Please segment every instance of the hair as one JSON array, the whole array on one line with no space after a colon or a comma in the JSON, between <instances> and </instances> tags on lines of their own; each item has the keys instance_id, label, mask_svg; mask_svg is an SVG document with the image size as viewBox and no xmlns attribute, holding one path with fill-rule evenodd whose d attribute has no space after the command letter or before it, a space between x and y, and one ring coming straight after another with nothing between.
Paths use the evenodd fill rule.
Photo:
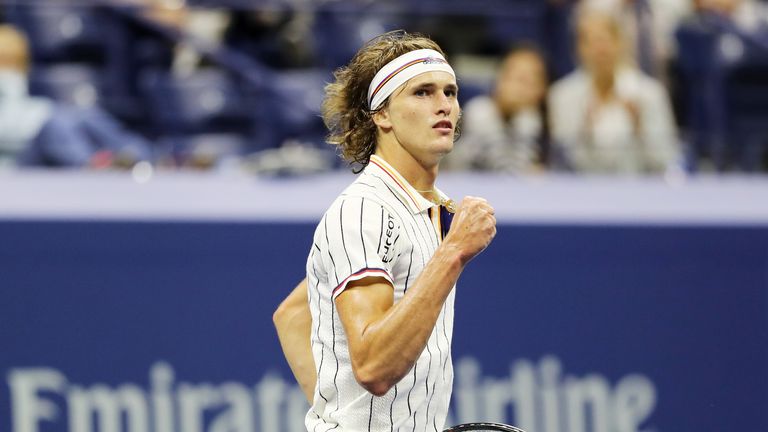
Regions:
<instances>
[{"instance_id":1,"label":"hair","mask_svg":"<svg viewBox=\"0 0 768 432\"><path fill-rule=\"evenodd\" d=\"M13 60L17 61L17 66L21 68L24 73L28 72L30 61L30 49L28 41L26 37L22 32L12 25L0 23L0 46L7 52L5 53L15 57Z\"/></svg>"},{"instance_id":2,"label":"hair","mask_svg":"<svg viewBox=\"0 0 768 432\"><path fill-rule=\"evenodd\" d=\"M496 93L496 88L505 63L514 56L521 55L531 55L537 58L543 68L545 91L542 99L537 108L542 120L542 129L536 147L536 157L538 162L544 166L549 166L551 162L551 133L549 121L549 109L546 95L548 86L550 85L550 78L551 74L548 55L538 44L532 41L524 40L510 44L501 59L496 75L493 92Z\"/></svg>"},{"instance_id":3,"label":"hair","mask_svg":"<svg viewBox=\"0 0 768 432\"><path fill-rule=\"evenodd\" d=\"M547 83L551 74L549 63L549 58L547 54L539 45L534 42L525 40L512 43L504 53L500 60L496 73L496 80L498 80L500 75L502 72L502 66L511 58L518 55L530 55L536 57L543 67L544 78Z\"/></svg>"},{"instance_id":4,"label":"hair","mask_svg":"<svg viewBox=\"0 0 768 432\"><path fill-rule=\"evenodd\" d=\"M617 13L597 8L582 6L578 8L573 16L573 29L578 51L578 47L584 35L585 26L597 24L606 26L616 40L620 52L619 59L619 63L632 63L631 55L629 51L630 46L627 33L623 28L619 17Z\"/></svg>"},{"instance_id":5,"label":"hair","mask_svg":"<svg viewBox=\"0 0 768 432\"><path fill-rule=\"evenodd\" d=\"M364 167L369 163L370 157L376 150L377 136L377 127L372 119L375 112L388 106L389 98L375 111L370 110L368 104L368 88L376 73L389 62L402 55L418 49L432 49L445 55L437 43L425 36L417 33L408 33L402 30L396 30L381 35L364 44L347 65L338 69L334 73L335 81L325 86L325 97L322 104L322 116L326 126L329 130L328 139L329 144L338 146L342 157L351 165L356 164Z\"/></svg>"},{"instance_id":6,"label":"hair","mask_svg":"<svg viewBox=\"0 0 768 432\"><path fill-rule=\"evenodd\" d=\"M547 53L543 50L539 44L530 40L519 40L521 41L516 41L508 45L502 57L502 61L514 55L525 53L529 53L537 56L546 64L548 57Z\"/></svg>"}]
</instances>

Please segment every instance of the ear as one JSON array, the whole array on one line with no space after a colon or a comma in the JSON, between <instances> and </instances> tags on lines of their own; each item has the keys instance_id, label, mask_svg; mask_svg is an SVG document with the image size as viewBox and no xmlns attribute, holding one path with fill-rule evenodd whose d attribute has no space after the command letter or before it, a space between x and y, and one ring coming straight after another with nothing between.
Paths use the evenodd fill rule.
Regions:
<instances>
[{"instance_id":1,"label":"ear","mask_svg":"<svg viewBox=\"0 0 768 432\"><path fill-rule=\"evenodd\" d=\"M386 131L392 129L392 124L391 117L389 112L388 107L384 107L384 108L378 111L373 114L372 118L375 124L380 128Z\"/></svg>"}]
</instances>

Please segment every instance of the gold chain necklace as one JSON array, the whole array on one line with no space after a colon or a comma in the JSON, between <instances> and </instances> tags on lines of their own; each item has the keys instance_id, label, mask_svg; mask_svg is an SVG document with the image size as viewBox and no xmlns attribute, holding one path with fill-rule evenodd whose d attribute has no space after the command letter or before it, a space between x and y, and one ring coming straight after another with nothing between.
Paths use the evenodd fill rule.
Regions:
<instances>
[{"instance_id":1,"label":"gold chain necklace","mask_svg":"<svg viewBox=\"0 0 768 432\"><path fill-rule=\"evenodd\" d=\"M435 204L445 207L448 212L452 213L456 213L457 207L455 201L449 198L442 198L433 187L431 190L415 190L421 194L428 193L436 198L426 198Z\"/></svg>"}]
</instances>

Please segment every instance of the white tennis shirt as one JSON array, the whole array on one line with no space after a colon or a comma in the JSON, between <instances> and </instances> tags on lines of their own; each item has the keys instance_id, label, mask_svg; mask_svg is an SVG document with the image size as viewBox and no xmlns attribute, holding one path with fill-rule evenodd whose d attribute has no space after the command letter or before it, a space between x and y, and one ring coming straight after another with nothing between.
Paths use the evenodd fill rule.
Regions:
<instances>
[{"instance_id":1,"label":"white tennis shirt","mask_svg":"<svg viewBox=\"0 0 768 432\"><path fill-rule=\"evenodd\" d=\"M318 378L313 403L304 421L309 432L339 431L350 432L381 431L443 431L452 389L453 369L450 355L453 323L455 288L448 296L427 344L411 371L384 396L377 398L357 383L353 373L347 341L342 323L335 308L335 298L343 292L349 282L371 276L384 277L392 283L395 304L402 299L432 257L441 242L440 207L423 197L393 168L382 159L374 155L367 166L354 182L335 200L318 225L307 263L308 293L313 325L311 342Z\"/></svg>"}]
</instances>

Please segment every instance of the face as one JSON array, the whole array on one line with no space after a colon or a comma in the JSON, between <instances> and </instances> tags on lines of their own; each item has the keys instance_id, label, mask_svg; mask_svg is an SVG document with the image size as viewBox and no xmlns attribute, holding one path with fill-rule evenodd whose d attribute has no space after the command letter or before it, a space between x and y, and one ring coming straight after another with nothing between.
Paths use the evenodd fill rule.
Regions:
<instances>
[{"instance_id":1,"label":"face","mask_svg":"<svg viewBox=\"0 0 768 432\"><path fill-rule=\"evenodd\" d=\"M399 145L421 164L427 166L435 164L453 148L456 125L460 114L460 107L457 99L458 87L453 76L446 72L427 72L411 79L391 95L388 106L374 115L374 120L381 130L379 135L380 139L379 145Z\"/></svg>"},{"instance_id":2,"label":"face","mask_svg":"<svg viewBox=\"0 0 768 432\"><path fill-rule=\"evenodd\" d=\"M621 52L621 43L619 31L612 22L610 18L596 15L583 18L578 25L578 49L581 60L583 64L586 68L594 73L613 73L620 60Z\"/></svg>"},{"instance_id":3,"label":"face","mask_svg":"<svg viewBox=\"0 0 768 432\"><path fill-rule=\"evenodd\" d=\"M544 65L539 56L531 52L522 51L510 55L506 58L501 67L496 84L495 97L500 107L505 113L510 114L522 108L539 106L544 96L546 88L546 73Z\"/></svg>"},{"instance_id":4,"label":"face","mask_svg":"<svg viewBox=\"0 0 768 432\"><path fill-rule=\"evenodd\" d=\"M26 71L28 60L28 51L24 40L19 35L12 31L0 29L0 69L22 72Z\"/></svg>"}]
</instances>

